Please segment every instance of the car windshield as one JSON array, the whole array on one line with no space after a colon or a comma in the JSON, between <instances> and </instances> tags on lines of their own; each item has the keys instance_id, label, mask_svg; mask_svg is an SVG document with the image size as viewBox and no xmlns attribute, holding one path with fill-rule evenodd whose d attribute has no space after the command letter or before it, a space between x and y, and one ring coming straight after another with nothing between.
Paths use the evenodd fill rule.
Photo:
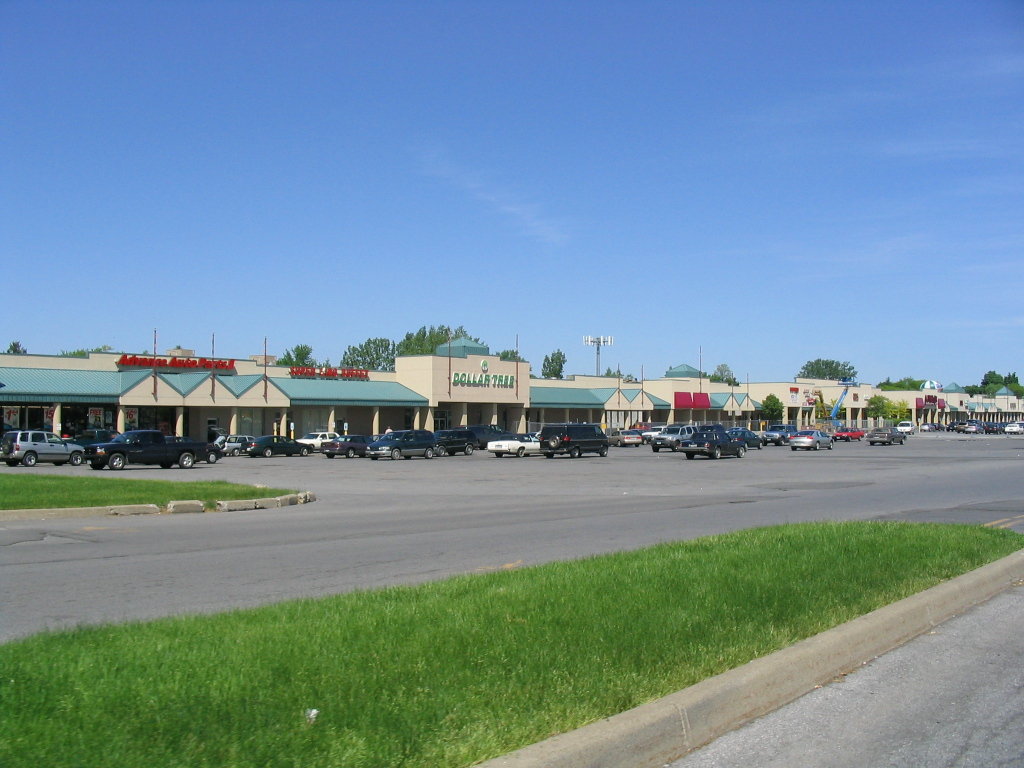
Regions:
<instances>
[{"instance_id":1,"label":"car windshield","mask_svg":"<svg viewBox=\"0 0 1024 768\"><path fill-rule=\"evenodd\" d=\"M805 430L804 431L800 431L796 433L799 436L812 436L815 434L813 431Z\"/></svg>"},{"instance_id":2,"label":"car windshield","mask_svg":"<svg viewBox=\"0 0 1024 768\"><path fill-rule=\"evenodd\" d=\"M309 433L305 435L302 439L315 439L318 437L318 433Z\"/></svg>"}]
</instances>

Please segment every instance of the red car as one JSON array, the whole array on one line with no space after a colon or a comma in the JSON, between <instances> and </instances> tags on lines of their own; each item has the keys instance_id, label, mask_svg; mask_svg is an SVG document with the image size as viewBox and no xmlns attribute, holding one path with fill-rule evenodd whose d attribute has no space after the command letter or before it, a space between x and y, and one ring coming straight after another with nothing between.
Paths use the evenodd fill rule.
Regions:
<instances>
[{"instance_id":1,"label":"red car","mask_svg":"<svg viewBox=\"0 0 1024 768\"><path fill-rule=\"evenodd\" d=\"M849 442L853 440L861 441L865 436L865 431L859 428L847 427L841 427L836 430L833 435L833 440L836 441L840 440Z\"/></svg>"}]
</instances>

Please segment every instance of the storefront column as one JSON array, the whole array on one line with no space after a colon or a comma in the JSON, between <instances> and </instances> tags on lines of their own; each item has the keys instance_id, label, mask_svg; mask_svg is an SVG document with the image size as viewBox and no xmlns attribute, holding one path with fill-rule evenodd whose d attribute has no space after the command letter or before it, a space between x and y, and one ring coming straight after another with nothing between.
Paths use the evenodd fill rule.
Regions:
<instances>
[{"instance_id":1,"label":"storefront column","mask_svg":"<svg viewBox=\"0 0 1024 768\"><path fill-rule=\"evenodd\" d=\"M424 414L424 423L422 428L431 431L434 429L434 409L428 406L422 409Z\"/></svg>"},{"instance_id":2,"label":"storefront column","mask_svg":"<svg viewBox=\"0 0 1024 768\"><path fill-rule=\"evenodd\" d=\"M116 429L119 433L123 433L125 431L126 419L126 415L124 406L118 405L117 409L116 424Z\"/></svg>"},{"instance_id":3,"label":"storefront column","mask_svg":"<svg viewBox=\"0 0 1024 768\"><path fill-rule=\"evenodd\" d=\"M183 406L177 406L175 410L175 430L174 434L177 436L184 436L184 412L185 410Z\"/></svg>"},{"instance_id":4,"label":"storefront column","mask_svg":"<svg viewBox=\"0 0 1024 768\"><path fill-rule=\"evenodd\" d=\"M231 412L229 424L229 430L230 434L238 434L238 407L232 407Z\"/></svg>"},{"instance_id":5,"label":"storefront column","mask_svg":"<svg viewBox=\"0 0 1024 768\"><path fill-rule=\"evenodd\" d=\"M289 415L287 410L282 412L278 427L278 434L281 436L291 437L288 427L289 427Z\"/></svg>"},{"instance_id":6,"label":"storefront column","mask_svg":"<svg viewBox=\"0 0 1024 768\"><path fill-rule=\"evenodd\" d=\"M371 432L373 435L377 435L381 433L380 426L380 406L373 406L372 411Z\"/></svg>"},{"instance_id":7,"label":"storefront column","mask_svg":"<svg viewBox=\"0 0 1024 768\"><path fill-rule=\"evenodd\" d=\"M497 425L498 421L498 408L496 403L490 403L482 406L482 413L486 414L485 419L486 419L485 424Z\"/></svg>"},{"instance_id":8,"label":"storefront column","mask_svg":"<svg viewBox=\"0 0 1024 768\"><path fill-rule=\"evenodd\" d=\"M417 406L413 408L412 429L421 429L421 408Z\"/></svg>"},{"instance_id":9,"label":"storefront column","mask_svg":"<svg viewBox=\"0 0 1024 768\"><path fill-rule=\"evenodd\" d=\"M53 415L51 421L51 431L59 436L62 434L61 417L61 403L55 403L53 407L54 409Z\"/></svg>"},{"instance_id":10,"label":"storefront column","mask_svg":"<svg viewBox=\"0 0 1024 768\"><path fill-rule=\"evenodd\" d=\"M468 405L465 403L452 403L451 410L451 415L452 419L451 424L454 427L463 427L468 425Z\"/></svg>"},{"instance_id":11,"label":"storefront column","mask_svg":"<svg viewBox=\"0 0 1024 768\"><path fill-rule=\"evenodd\" d=\"M518 414L516 431L521 434L526 433L528 425L527 426L526 409L521 407L516 409Z\"/></svg>"}]
</instances>

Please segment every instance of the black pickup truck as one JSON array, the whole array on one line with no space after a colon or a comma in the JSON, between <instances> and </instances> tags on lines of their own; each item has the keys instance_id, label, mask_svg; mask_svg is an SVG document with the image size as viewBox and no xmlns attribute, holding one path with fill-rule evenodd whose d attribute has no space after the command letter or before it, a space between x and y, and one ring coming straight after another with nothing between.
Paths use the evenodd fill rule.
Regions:
<instances>
[{"instance_id":1,"label":"black pickup truck","mask_svg":"<svg viewBox=\"0 0 1024 768\"><path fill-rule=\"evenodd\" d=\"M108 466L111 470L119 470L130 464L158 465L164 468L169 468L175 464L184 469L192 468L198 458L205 461L208 451L207 443L171 437L167 438L158 430L136 430L126 432L116 437L112 441L85 446L84 460L88 462L91 468L98 470Z\"/></svg>"},{"instance_id":2,"label":"black pickup truck","mask_svg":"<svg viewBox=\"0 0 1024 768\"><path fill-rule=\"evenodd\" d=\"M696 432L679 443L678 450L684 452L686 459L691 460L698 455L703 455L711 459L718 459L724 455L731 455L742 459L746 452L746 445L742 437L735 437L727 432L722 425L710 425L702 427Z\"/></svg>"}]
</instances>

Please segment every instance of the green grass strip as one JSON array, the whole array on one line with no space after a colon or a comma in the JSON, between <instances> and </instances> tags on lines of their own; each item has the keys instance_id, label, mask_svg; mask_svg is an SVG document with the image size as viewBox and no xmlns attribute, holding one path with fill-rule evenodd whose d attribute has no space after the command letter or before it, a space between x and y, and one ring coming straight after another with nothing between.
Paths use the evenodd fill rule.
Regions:
<instances>
[{"instance_id":1,"label":"green grass strip","mask_svg":"<svg viewBox=\"0 0 1024 768\"><path fill-rule=\"evenodd\" d=\"M44 475L33 476L0 476L0 509L32 509L147 504L166 505L169 501L198 499L203 501L205 506L211 508L220 500L240 500L284 495L296 491L235 484L222 481L200 482L180 482L161 480L141 480L114 478Z\"/></svg>"},{"instance_id":2,"label":"green grass strip","mask_svg":"<svg viewBox=\"0 0 1024 768\"><path fill-rule=\"evenodd\" d=\"M0 764L6 768L92 766L361 768L466 766L621 711L685 687L1002 557L1024 546L1024 537L1009 531L954 525L883 523L815 523L766 528L520 570L454 578L442 582L284 603L260 609L45 634L0 646ZM312 723L305 714L312 708L320 711Z\"/></svg>"}]
</instances>

